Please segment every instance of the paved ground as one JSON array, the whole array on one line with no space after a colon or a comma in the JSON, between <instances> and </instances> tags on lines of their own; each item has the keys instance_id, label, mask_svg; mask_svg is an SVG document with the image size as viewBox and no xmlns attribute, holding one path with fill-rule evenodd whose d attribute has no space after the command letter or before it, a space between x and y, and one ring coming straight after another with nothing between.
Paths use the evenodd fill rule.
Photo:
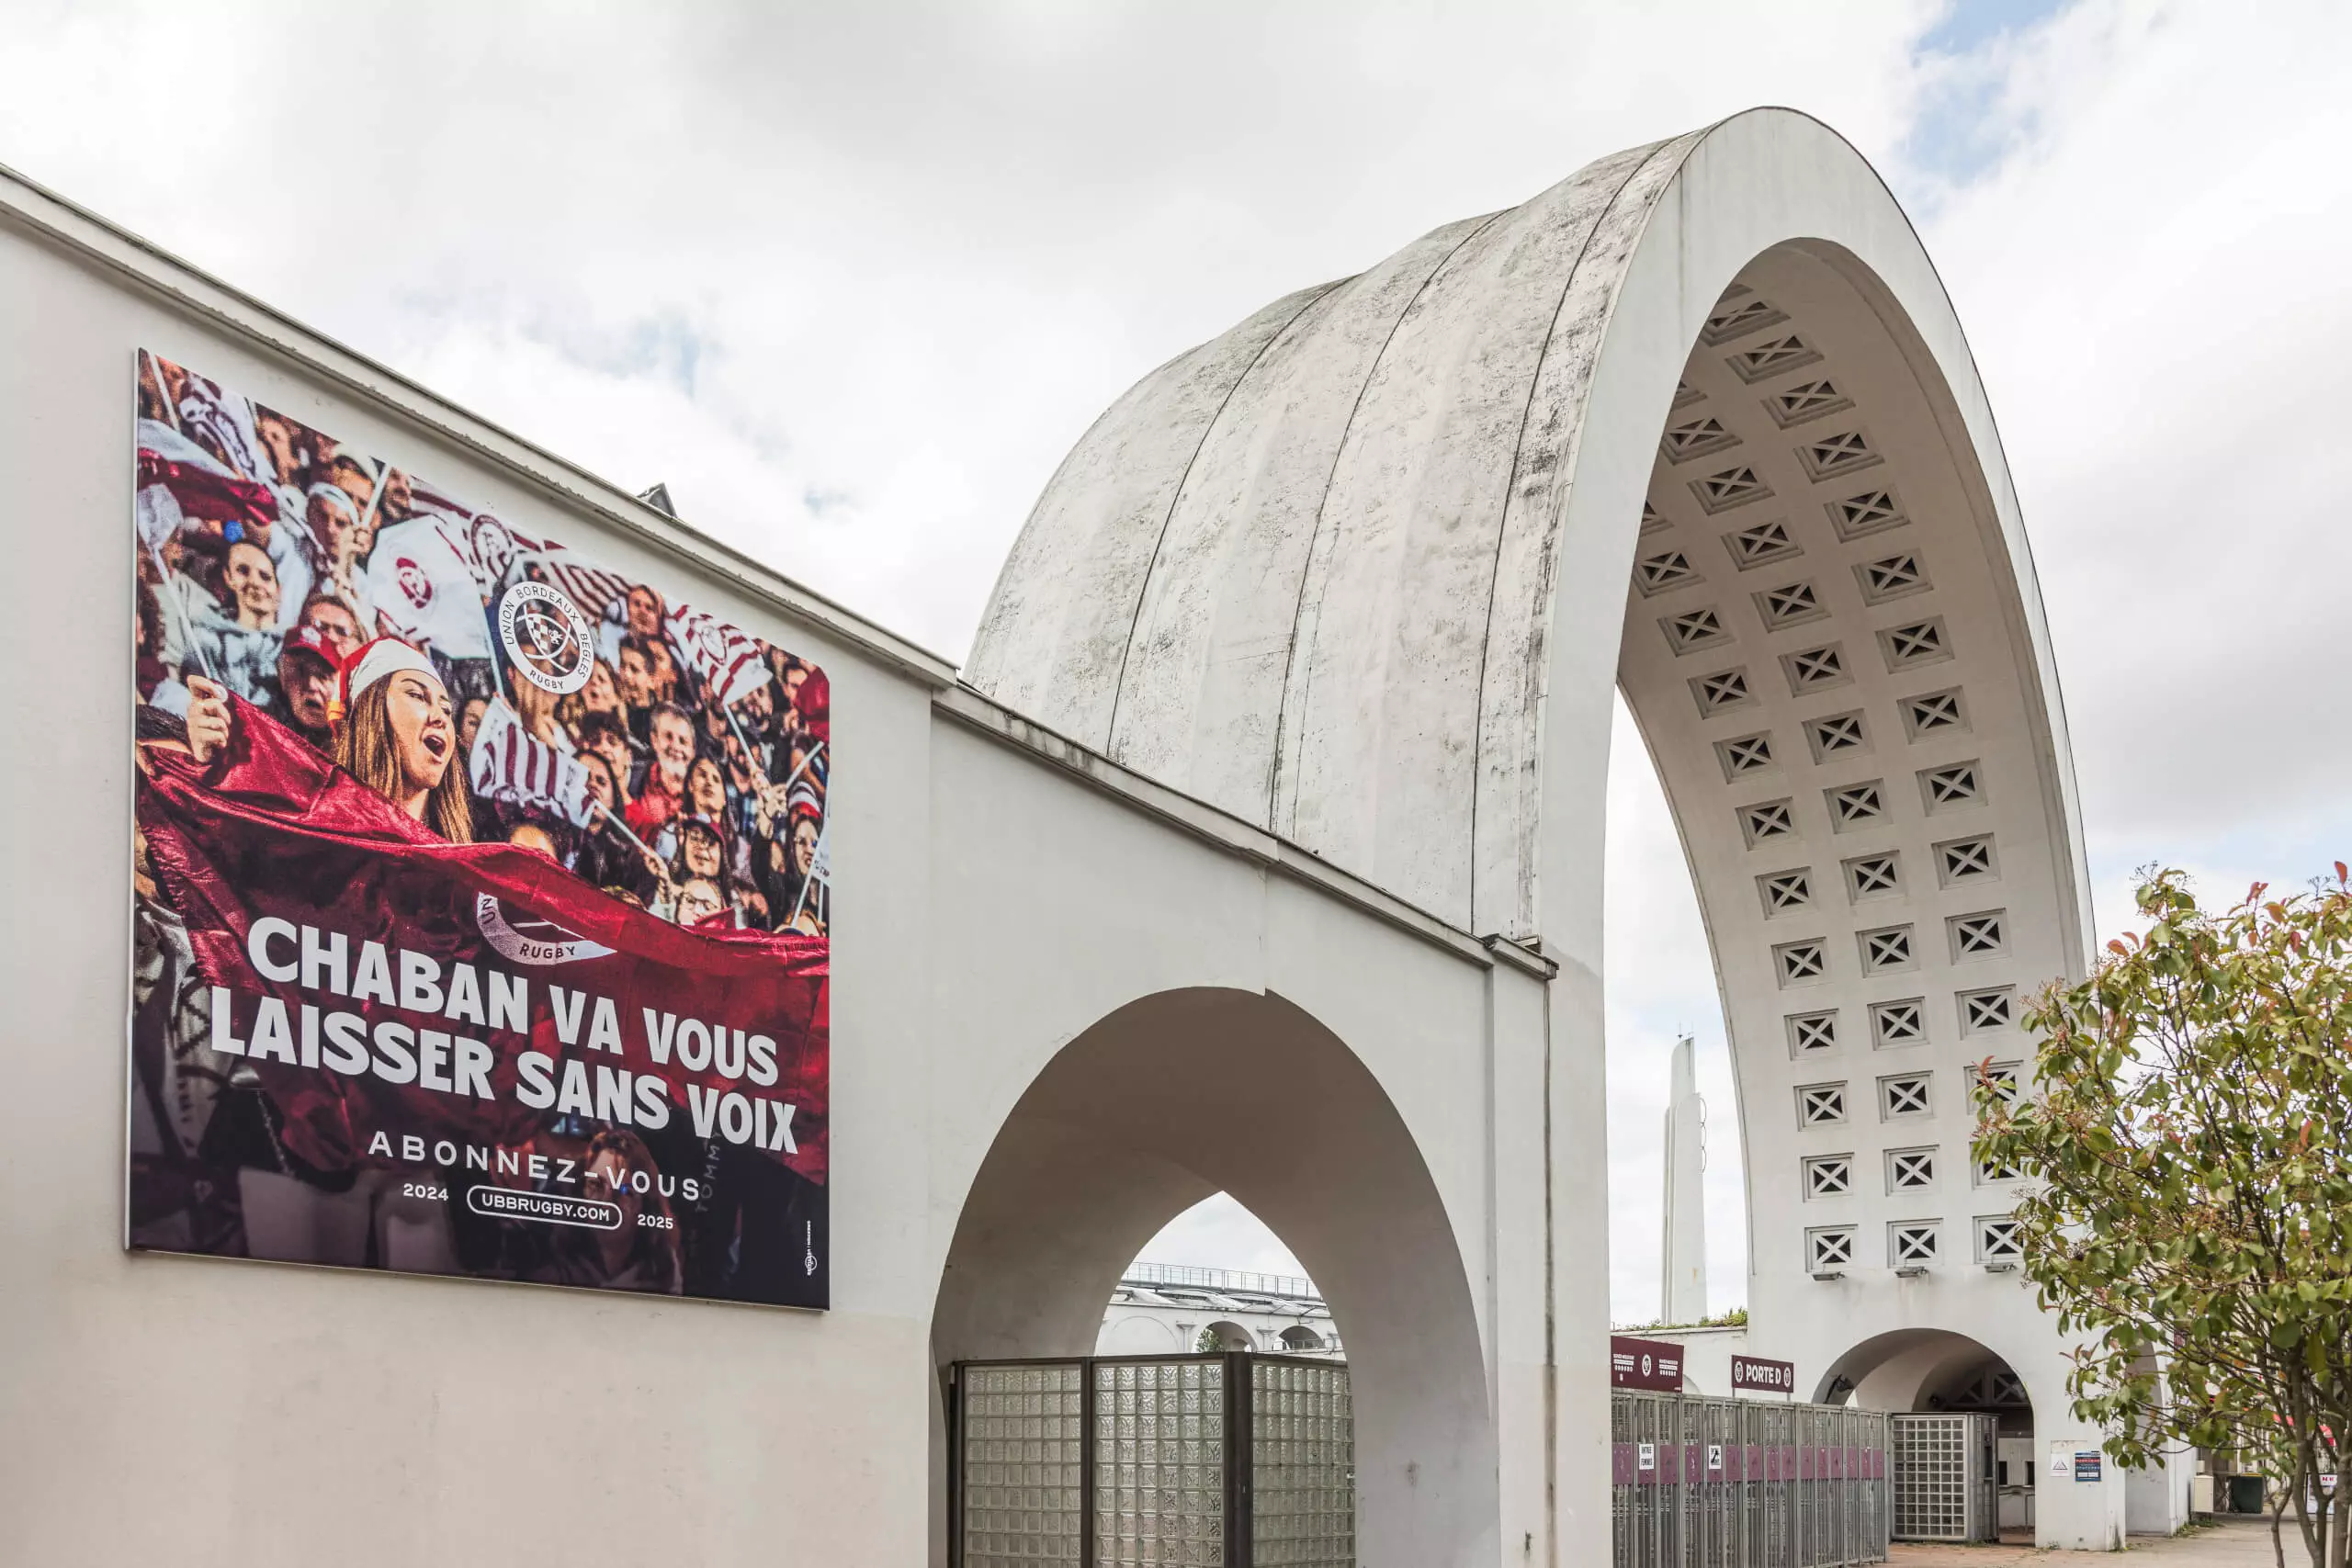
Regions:
<instances>
[{"instance_id":1,"label":"paved ground","mask_svg":"<svg viewBox=\"0 0 2352 1568\"><path fill-rule=\"evenodd\" d=\"M2148 1560L2148 1568L2276 1568L2267 1519L2232 1519L2198 1526L2183 1535L2172 1537L2135 1536L2129 1538L2128 1550L2132 1556ZM2097 1564L2112 1565L2111 1554L2084 1551L2037 1550L2022 1536L1999 1543L1971 1546L1901 1543L1893 1545L1891 1568L2089 1568ZM2299 1539L2287 1541L2289 1568L2307 1562Z\"/></svg>"}]
</instances>

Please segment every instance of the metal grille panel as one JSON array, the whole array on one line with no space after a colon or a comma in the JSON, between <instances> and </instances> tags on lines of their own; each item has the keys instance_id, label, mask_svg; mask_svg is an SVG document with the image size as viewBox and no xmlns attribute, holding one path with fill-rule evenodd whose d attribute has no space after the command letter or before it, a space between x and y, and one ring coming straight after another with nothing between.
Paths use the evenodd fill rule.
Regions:
<instances>
[{"instance_id":1,"label":"metal grille panel","mask_svg":"<svg viewBox=\"0 0 2352 1568\"><path fill-rule=\"evenodd\" d=\"M1618 1392L1612 1398L1612 1568L1831 1568L1885 1559L1889 1425L1885 1414L1842 1408Z\"/></svg>"},{"instance_id":2,"label":"metal grille panel","mask_svg":"<svg viewBox=\"0 0 2352 1568\"><path fill-rule=\"evenodd\" d=\"M1892 1538L1905 1540L1983 1541L1998 1540L1998 1471L1995 1461L1996 1416L1980 1413L1902 1414L1891 1417L1895 1455Z\"/></svg>"}]
</instances>

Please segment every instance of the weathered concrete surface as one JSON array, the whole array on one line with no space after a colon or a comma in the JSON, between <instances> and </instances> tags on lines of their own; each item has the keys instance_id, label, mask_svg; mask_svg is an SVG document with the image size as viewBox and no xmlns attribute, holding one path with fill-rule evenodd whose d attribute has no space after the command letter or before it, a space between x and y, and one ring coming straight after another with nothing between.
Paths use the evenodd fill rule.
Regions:
<instances>
[{"instance_id":1,"label":"weathered concrete surface","mask_svg":"<svg viewBox=\"0 0 2352 1568\"><path fill-rule=\"evenodd\" d=\"M1674 807L1715 956L1750 1181L1750 1301L1757 1354L1792 1359L1810 1390L1930 1333L1963 1334L2019 1377L2054 1436L2064 1435L2064 1345L2028 1295L1978 1254L2013 1192L1973 1170L1967 1063L2022 1055L2013 1021L1985 1025L1970 1001L2084 972L2089 905L2064 712L2018 503L1957 316L1901 210L1854 150L1806 116L1765 109L1599 161L1517 208L1439 228L1361 276L1290 296L1149 376L1089 430L1043 494L985 614L965 679L1006 706L1468 931L1529 944L1553 962L1545 1062L1597 1076L1600 1047L1602 818L1613 694L1623 691ZM1600 1103L1555 1100L1546 1144L1557 1266L1545 1326L1558 1345L1595 1344L1605 1319L1606 1129ZM2106 1545L2125 1529L2121 1479L2053 1497L2041 1522L2049 1543ZM1889 636L1927 617L1940 642L1930 660L1898 658ZM1937 1232L1931 1269L1894 1258L1898 1226ZM1984 845L1998 872L1954 876L1944 856L1962 839ZM1923 729L1908 705L1941 690L1966 718ZM1911 557L1917 591L1871 585L1894 551ZM1892 1159L1932 1151L1933 1180L1895 1184ZM1850 750L1822 745L1815 726L1841 715L1861 727ZM1963 950L1954 920L1992 916L1999 940ZM1964 801L1932 797L1930 773L1970 769ZM1887 1081L1930 1082L1917 1107L1889 1110ZM1815 1236L1834 1230L1848 1249L1835 1268L1812 1261ZM1561 1356L1564 1399L1585 1401L1578 1352ZM1765 767L1734 769L1728 746L1770 741ZM1772 590L1813 594L1810 614L1768 613ZM1876 486L1891 522L1839 513ZM1782 904L1762 895L1772 875L1802 876L1804 894ZM1808 1089L1837 1090L1836 1116L1800 1113ZM1627 590L1635 570L1672 556L1684 569ZM1718 426L1679 447L1662 434L1702 416ZM1835 1043L1800 1046L1799 1024L1828 1019ZM1741 359L1784 333L1802 336L1780 359ZM1701 699L1711 676L1736 676L1736 701ZM1887 1005L1917 1010L1907 1035L1882 1026ZM1777 548L1742 542L1759 525L1786 530ZM1831 1160L1847 1162L1835 1190L1807 1184ZM1775 831L1750 831L1758 806L1785 813ZM1799 655L1827 661L1828 680L1800 679ZM1893 931L1904 951L1888 961L1866 939ZM1838 795L1871 791L1867 813L1844 813ZM1570 1510L1600 1506L1566 1482ZM1706 485L1745 471L1739 494Z\"/></svg>"},{"instance_id":2,"label":"weathered concrete surface","mask_svg":"<svg viewBox=\"0 0 2352 1568\"><path fill-rule=\"evenodd\" d=\"M980 691L1124 764L1257 823L1466 930L1557 936L1538 905L1545 712L1562 574L1622 582L1635 520L1628 505L1612 537L1571 538L1568 527L1601 354L1635 263L1679 278L1675 366L1734 269L1688 243L1693 152L1762 136L1801 154L1775 175L1805 205L1804 181L1830 175L1831 206L1878 205L1863 220L1917 254L1917 241L1860 158L1814 121L1763 109L1702 131L1603 158L1517 209L1442 227L1363 275L1288 297L1146 378L1087 432L1045 491L1001 576L965 674ZM2015 512L1990 421L1940 288L1921 255L1900 301L1925 322L1999 494ZM1645 253L1643 240L1664 209L1678 231ZM1663 394L1639 414L1653 434L1668 406Z\"/></svg>"},{"instance_id":3,"label":"weathered concrete surface","mask_svg":"<svg viewBox=\"0 0 2352 1568\"><path fill-rule=\"evenodd\" d=\"M1544 641L1561 493L1573 471L1584 394L1617 279L1646 213L1696 134L1602 159L1520 208L1439 229L1362 276L1276 302L1231 333L1156 371L1101 419L1056 475L1006 566L975 646L967 678L983 691L1130 766L1273 830L1464 928L1490 929L1474 917L1473 825L1482 804L1507 840L1532 827Z\"/></svg>"}]
</instances>

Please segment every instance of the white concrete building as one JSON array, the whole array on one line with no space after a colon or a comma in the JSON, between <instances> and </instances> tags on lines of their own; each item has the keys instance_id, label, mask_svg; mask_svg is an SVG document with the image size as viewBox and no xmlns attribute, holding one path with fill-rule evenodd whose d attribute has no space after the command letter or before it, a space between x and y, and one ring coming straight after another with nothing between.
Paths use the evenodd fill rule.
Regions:
<instances>
[{"instance_id":1,"label":"white concrete building","mask_svg":"<svg viewBox=\"0 0 2352 1568\"><path fill-rule=\"evenodd\" d=\"M1854 150L1805 116L1766 109L1599 161L1518 208L1442 227L1359 276L1291 295L1147 377L1078 441L1008 559L967 670L956 669L25 182L0 176L0 457L25 591L0 629L21 757L0 787L18 898L5 949L7 1173L0 1506L28 1562L534 1562L556 1533L619 1561L940 1562L947 1550L941 1367L965 1358L1088 1354L1122 1270L1169 1217L1224 1189L1277 1229L1345 1322L1356 1416L1358 1539L1419 1565L1582 1562L1610 1530L1600 822L1612 689L1627 694L1682 828L1721 976L1749 1162L1752 1334L1807 1385L1901 1408L1990 1356L2022 1381L2042 1440L2095 1441L2064 1415L2062 1342L2001 1261L2007 1179L1969 1164L1965 1063L2017 1059L2016 996L2086 964L2086 898L2064 716L2019 512L1959 324L1914 231ZM131 365L148 346L626 569L684 578L695 604L809 653L831 673L834 736L830 1312L769 1311L126 1253L121 1245L128 886ZM2112 1472L2040 1507L2045 1545L2111 1545L2124 1528L2125 1480Z\"/></svg>"},{"instance_id":2,"label":"white concrete building","mask_svg":"<svg viewBox=\"0 0 2352 1568\"><path fill-rule=\"evenodd\" d=\"M1139 1262L1125 1271L1104 1313L1094 1352L1103 1356L1184 1354L1210 1348L1344 1359L1345 1350L1329 1310L1311 1280L1299 1277Z\"/></svg>"}]
</instances>

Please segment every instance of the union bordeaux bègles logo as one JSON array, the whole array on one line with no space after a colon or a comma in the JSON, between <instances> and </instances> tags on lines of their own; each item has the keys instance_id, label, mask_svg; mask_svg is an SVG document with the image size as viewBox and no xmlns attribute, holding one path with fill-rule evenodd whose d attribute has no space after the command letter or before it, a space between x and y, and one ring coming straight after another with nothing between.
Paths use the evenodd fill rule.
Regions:
<instances>
[{"instance_id":1,"label":"union bordeaux b\u00e8gles logo","mask_svg":"<svg viewBox=\"0 0 2352 1568\"><path fill-rule=\"evenodd\" d=\"M501 596L496 617L501 641L517 671L533 683L558 695L578 692L590 680L594 661L594 637L585 617L568 597L544 582L522 581L512 586Z\"/></svg>"}]
</instances>

